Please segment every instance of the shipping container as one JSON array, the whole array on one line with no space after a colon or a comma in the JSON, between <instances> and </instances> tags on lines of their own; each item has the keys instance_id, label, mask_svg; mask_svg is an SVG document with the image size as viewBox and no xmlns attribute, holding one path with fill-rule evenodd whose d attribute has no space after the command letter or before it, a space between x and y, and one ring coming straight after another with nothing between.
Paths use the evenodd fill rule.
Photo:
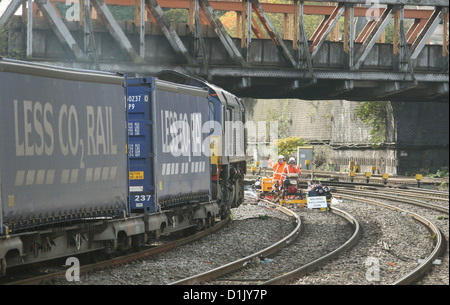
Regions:
<instances>
[{"instance_id":1,"label":"shipping container","mask_svg":"<svg viewBox=\"0 0 450 305\"><path fill-rule=\"evenodd\" d=\"M128 126L129 140L128 152L130 160L130 203L132 212L152 212L178 205L196 202L204 202L209 200L211 193L210 151L209 134L209 117L208 94L206 90L199 88L166 82L153 77L131 78L127 80L127 95L129 118Z\"/></svg>"},{"instance_id":2,"label":"shipping container","mask_svg":"<svg viewBox=\"0 0 450 305\"><path fill-rule=\"evenodd\" d=\"M0 184L1 226L3 234L92 217L113 218L127 214L128 190L128 161L126 151L127 140L125 90L124 77L120 75L82 70L66 69L11 60L0 59Z\"/></svg>"}]
</instances>

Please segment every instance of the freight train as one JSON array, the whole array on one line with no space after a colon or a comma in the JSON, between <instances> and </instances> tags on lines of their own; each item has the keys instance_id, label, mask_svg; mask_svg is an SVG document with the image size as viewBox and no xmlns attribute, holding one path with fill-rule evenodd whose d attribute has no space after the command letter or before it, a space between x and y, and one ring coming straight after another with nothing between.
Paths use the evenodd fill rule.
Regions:
<instances>
[{"instance_id":1,"label":"freight train","mask_svg":"<svg viewBox=\"0 0 450 305\"><path fill-rule=\"evenodd\" d=\"M243 126L245 113L242 101L233 95L203 80L171 71L164 71L160 78L154 77L131 78L124 74L63 68L0 58L0 274L4 275L9 267L97 251L108 255L138 247L157 239L162 235L182 230L192 231L214 225L217 219L228 217L231 208L240 205L243 195L243 177L245 173L245 132L235 126ZM161 78L177 78L177 82L169 82Z\"/></svg>"}]
</instances>

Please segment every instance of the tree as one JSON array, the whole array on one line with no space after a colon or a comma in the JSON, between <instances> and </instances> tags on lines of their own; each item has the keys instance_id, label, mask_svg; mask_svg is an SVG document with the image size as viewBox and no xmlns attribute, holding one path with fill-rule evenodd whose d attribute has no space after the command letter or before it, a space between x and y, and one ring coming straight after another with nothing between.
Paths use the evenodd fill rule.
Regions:
<instances>
[{"instance_id":1,"label":"tree","mask_svg":"<svg viewBox=\"0 0 450 305\"><path fill-rule=\"evenodd\" d=\"M315 31L322 21L324 17L320 15L304 15L303 18L307 37L311 37ZM220 17L220 19L230 36L235 37L237 36L236 29L236 12L229 11ZM278 13L267 13L267 15L274 27L278 34L283 35L284 14ZM266 1L261 1L259 2L272 3L280 3L278 4L293 3L289 0L268 0ZM306 4L320 5L324 5L321 3L310 2ZM264 28L256 17L256 21L260 27L260 28ZM253 37L256 38L254 34L253 33Z\"/></svg>"},{"instance_id":2,"label":"tree","mask_svg":"<svg viewBox=\"0 0 450 305\"><path fill-rule=\"evenodd\" d=\"M371 140L373 144L385 142L386 134L387 105L390 102L380 101L376 101L374 102L364 102L356 109L356 113L359 119L364 123L371 126L373 128L370 130Z\"/></svg>"},{"instance_id":3,"label":"tree","mask_svg":"<svg viewBox=\"0 0 450 305\"><path fill-rule=\"evenodd\" d=\"M2 28L0 28L0 56L3 56L16 59L24 59L25 57L25 52L23 49L17 48L10 48L9 44L9 40L11 39L15 39L18 34L20 33L16 33L12 31L12 27L8 25L6 27Z\"/></svg>"},{"instance_id":4,"label":"tree","mask_svg":"<svg viewBox=\"0 0 450 305\"><path fill-rule=\"evenodd\" d=\"M295 157L295 155L299 146L304 146L307 142L300 137L289 136L289 137L282 139L278 139L275 145L279 146L278 147L278 153L284 156L287 162L290 156L291 157Z\"/></svg>"},{"instance_id":5,"label":"tree","mask_svg":"<svg viewBox=\"0 0 450 305\"><path fill-rule=\"evenodd\" d=\"M370 131L371 138L371 142L376 145L378 145L386 141L386 131L387 126L388 116L392 116L395 118L403 106L403 102L375 101L370 102L365 102L361 103L355 111L358 118L364 123L371 126L372 128Z\"/></svg>"}]
</instances>

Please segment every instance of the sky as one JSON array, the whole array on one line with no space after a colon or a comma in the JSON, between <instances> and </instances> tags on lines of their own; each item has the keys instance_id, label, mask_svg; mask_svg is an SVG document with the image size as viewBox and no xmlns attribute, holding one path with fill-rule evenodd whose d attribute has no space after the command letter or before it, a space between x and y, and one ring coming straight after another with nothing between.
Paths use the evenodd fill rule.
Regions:
<instances>
[{"instance_id":1,"label":"sky","mask_svg":"<svg viewBox=\"0 0 450 305\"><path fill-rule=\"evenodd\" d=\"M3 14L11 0L0 0L1 1L0 4L0 17ZM22 11L18 9L17 11Z\"/></svg>"}]
</instances>

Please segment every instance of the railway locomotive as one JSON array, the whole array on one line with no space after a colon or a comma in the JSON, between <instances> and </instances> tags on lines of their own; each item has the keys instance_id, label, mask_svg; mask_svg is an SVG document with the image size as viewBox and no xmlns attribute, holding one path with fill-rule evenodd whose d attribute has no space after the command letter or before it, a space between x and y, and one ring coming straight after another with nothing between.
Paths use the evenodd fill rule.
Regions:
<instances>
[{"instance_id":1,"label":"railway locomotive","mask_svg":"<svg viewBox=\"0 0 450 305\"><path fill-rule=\"evenodd\" d=\"M227 122L244 123L245 114L242 102L233 95L200 79L195 79L178 73L165 71L165 75L191 81L190 85L166 81L155 77L130 78L123 74L61 68L0 58L0 275L4 275L9 267L96 251L109 255L141 246L167 234L183 230L192 231L213 225L217 219L227 217L231 208L239 205L243 194L243 176L245 172L245 154L235 154L237 148L245 148L244 135L232 128L222 128Z\"/></svg>"}]
</instances>

